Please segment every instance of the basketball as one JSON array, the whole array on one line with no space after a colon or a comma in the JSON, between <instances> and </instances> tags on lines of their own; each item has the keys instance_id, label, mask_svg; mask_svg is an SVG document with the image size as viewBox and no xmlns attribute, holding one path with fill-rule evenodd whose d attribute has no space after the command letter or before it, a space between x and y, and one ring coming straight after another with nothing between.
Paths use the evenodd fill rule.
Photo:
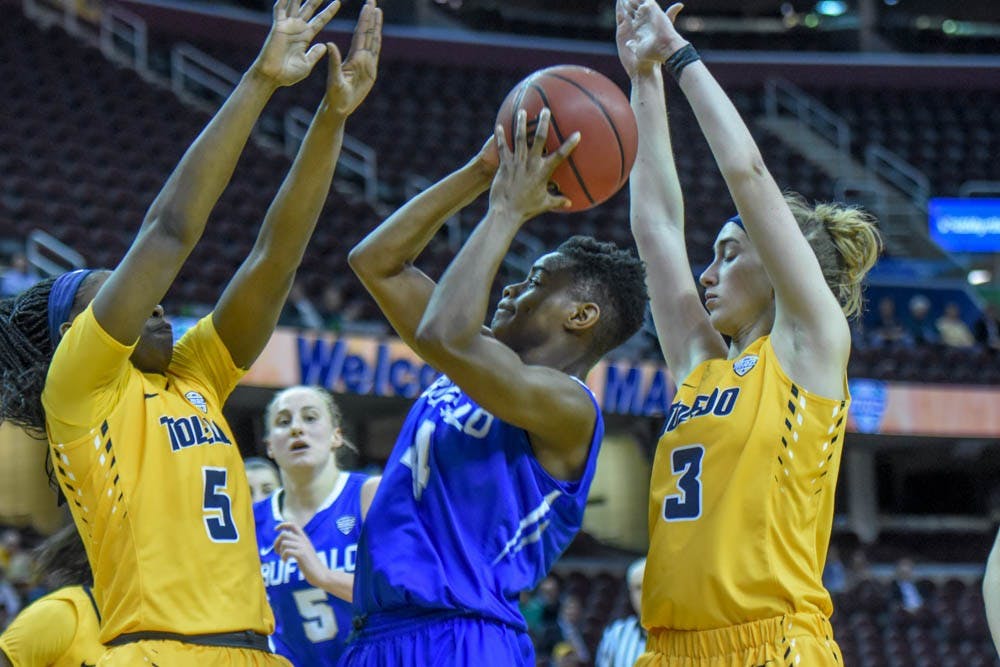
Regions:
<instances>
[{"instance_id":1,"label":"basketball","mask_svg":"<svg viewBox=\"0 0 1000 667\"><path fill-rule=\"evenodd\" d=\"M581 141L565 162L556 169L552 180L562 194L571 200L572 206L558 211L567 212L586 210L604 202L619 190L628 178L637 152L637 128L635 118L626 96L616 84L602 74L586 67L571 65L559 65L534 72L514 87L502 103L496 121L505 129L508 145L513 146L516 112L523 109L527 112L529 141L537 124L537 118L543 106L551 110L551 122L545 148L546 152L554 151L577 130L581 133Z\"/></svg>"}]
</instances>

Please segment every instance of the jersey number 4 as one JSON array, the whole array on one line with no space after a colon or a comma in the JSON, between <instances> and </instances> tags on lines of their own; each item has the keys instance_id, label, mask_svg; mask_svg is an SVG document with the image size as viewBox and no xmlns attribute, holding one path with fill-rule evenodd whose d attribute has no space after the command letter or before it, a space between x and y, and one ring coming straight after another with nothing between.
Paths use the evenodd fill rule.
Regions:
<instances>
[{"instance_id":1,"label":"jersey number 4","mask_svg":"<svg viewBox=\"0 0 1000 667\"><path fill-rule=\"evenodd\" d=\"M203 503L203 518L207 533L212 541L229 543L239 541L238 531L232 515L232 501L226 490L228 470L223 468L204 466L203 471L204 488Z\"/></svg>"},{"instance_id":2,"label":"jersey number 4","mask_svg":"<svg viewBox=\"0 0 1000 667\"><path fill-rule=\"evenodd\" d=\"M700 477L702 468L702 461L705 451L703 445L690 445L674 449L671 453L672 474L681 475L677 482L678 493L665 496L663 504L663 518L667 521L690 521L700 518L702 509L702 486Z\"/></svg>"}]
</instances>

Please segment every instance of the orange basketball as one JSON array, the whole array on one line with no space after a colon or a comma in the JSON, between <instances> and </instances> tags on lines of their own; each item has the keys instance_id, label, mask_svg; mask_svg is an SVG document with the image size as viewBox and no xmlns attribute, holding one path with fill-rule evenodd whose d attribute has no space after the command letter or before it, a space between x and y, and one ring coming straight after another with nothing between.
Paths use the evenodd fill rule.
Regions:
<instances>
[{"instance_id":1,"label":"orange basketball","mask_svg":"<svg viewBox=\"0 0 1000 667\"><path fill-rule=\"evenodd\" d=\"M520 82L507 96L499 110L497 123L502 125L509 145L513 145L515 113L522 108L527 112L529 141L536 127L538 114L544 106L551 110L551 122L545 148L546 152L554 151L577 130L581 133L581 140L570 156L553 174L553 181L563 195L571 200L573 207L559 210L567 212L585 210L601 203L617 192L626 182L635 159L637 148L637 128L635 118L626 96L616 84L602 74L583 66L561 65L537 71Z\"/></svg>"}]
</instances>

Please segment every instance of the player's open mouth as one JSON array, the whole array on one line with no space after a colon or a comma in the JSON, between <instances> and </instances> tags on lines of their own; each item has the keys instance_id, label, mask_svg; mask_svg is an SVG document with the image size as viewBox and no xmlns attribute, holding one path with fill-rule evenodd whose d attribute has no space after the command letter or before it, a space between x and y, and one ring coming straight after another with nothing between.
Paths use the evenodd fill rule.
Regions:
<instances>
[{"instance_id":1,"label":"player's open mouth","mask_svg":"<svg viewBox=\"0 0 1000 667\"><path fill-rule=\"evenodd\" d=\"M292 443L290 450L294 452L297 451L302 451L308 449L309 445L306 443L301 441L297 441Z\"/></svg>"}]
</instances>

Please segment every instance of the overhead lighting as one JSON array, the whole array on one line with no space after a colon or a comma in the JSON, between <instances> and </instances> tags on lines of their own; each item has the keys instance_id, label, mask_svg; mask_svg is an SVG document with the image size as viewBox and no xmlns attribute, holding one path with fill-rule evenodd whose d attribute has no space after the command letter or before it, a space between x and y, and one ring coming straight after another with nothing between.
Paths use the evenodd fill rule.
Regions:
<instances>
[{"instance_id":1,"label":"overhead lighting","mask_svg":"<svg viewBox=\"0 0 1000 667\"><path fill-rule=\"evenodd\" d=\"M890 6L894 6L898 4L899 0L883 0L886 5Z\"/></svg>"},{"instance_id":2,"label":"overhead lighting","mask_svg":"<svg viewBox=\"0 0 1000 667\"><path fill-rule=\"evenodd\" d=\"M840 0L822 0L816 3L816 11L825 16L842 16L847 10L847 3Z\"/></svg>"},{"instance_id":3,"label":"overhead lighting","mask_svg":"<svg viewBox=\"0 0 1000 667\"><path fill-rule=\"evenodd\" d=\"M985 269L976 269L968 272L967 280L970 285L981 285L989 283L992 279L992 275L990 271Z\"/></svg>"},{"instance_id":4,"label":"overhead lighting","mask_svg":"<svg viewBox=\"0 0 1000 667\"><path fill-rule=\"evenodd\" d=\"M819 20L818 16L814 13L810 13L805 16L803 21L804 25L809 28L816 28L819 24Z\"/></svg>"}]
</instances>

